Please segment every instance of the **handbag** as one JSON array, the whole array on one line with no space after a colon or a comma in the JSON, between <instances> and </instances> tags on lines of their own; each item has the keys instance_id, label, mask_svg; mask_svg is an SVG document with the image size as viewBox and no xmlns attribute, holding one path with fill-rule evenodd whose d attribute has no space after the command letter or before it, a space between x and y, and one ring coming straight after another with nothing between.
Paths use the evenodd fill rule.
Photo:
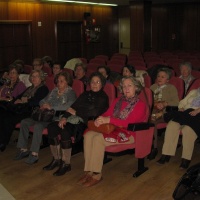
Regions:
<instances>
[{"instance_id":1,"label":"handbag","mask_svg":"<svg viewBox=\"0 0 200 200\"><path fill-rule=\"evenodd\" d=\"M164 113L163 118L166 123L167 123L172 120L176 115L177 117L178 111L178 107L176 106L167 106L166 109L166 113Z\"/></svg>"},{"instance_id":2,"label":"handbag","mask_svg":"<svg viewBox=\"0 0 200 200\"><path fill-rule=\"evenodd\" d=\"M109 134L115 130L116 126L112 124L109 123L103 124L97 127L94 123L94 122L93 120L89 120L88 123L88 129L93 131L102 133L107 134Z\"/></svg>"},{"instance_id":3,"label":"handbag","mask_svg":"<svg viewBox=\"0 0 200 200\"><path fill-rule=\"evenodd\" d=\"M52 122L55 115L55 112L57 112L53 109L47 110L49 109L41 109L38 107L34 109L32 113L31 117L34 121L47 122Z\"/></svg>"},{"instance_id":4,"label":"handbag","mask_svg":"<svg viewBox=\"0 0 200 200\"><path fill-rule=\"evenodd\" d=\"M72 124L80 124L78 123L83 122L83 119L80 117L75 115L71 115L71 116L67 118L67 122L71 123Z\"/></svg>"}]
</instances>

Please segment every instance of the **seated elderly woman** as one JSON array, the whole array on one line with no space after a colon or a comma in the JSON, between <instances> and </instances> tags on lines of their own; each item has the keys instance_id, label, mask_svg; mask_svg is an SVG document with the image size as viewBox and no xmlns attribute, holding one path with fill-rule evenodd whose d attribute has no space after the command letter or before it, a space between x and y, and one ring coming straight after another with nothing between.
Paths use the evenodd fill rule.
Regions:
<instances>
[{"instance_id":1,"label":"seated elderly woman","mask_svg":"<svg viewBox=\"0 0 200 200\"><path fill-rule=\"evenodd\" d=\"M123 65L122 71L121 75L122 73L122 77L125 76L130 77L128 76L132 76L135 77L136 73L136 71L134 67L135 66L129 65L125 65L124 67ZM119 86L120 82L120 80L118 80L114 82L114 84L117 88Z\"/></svg>"},{"instance_id":2,"label":"seated elderly woman","mask_svg":"<svg viewBox=\"0 0 200 200\"><path fill-rule=\"evenodd\" d=\"M178 106L179 100L177 89L173 85L168 83L171 77L171 70L168 68L160 68L158 71L156 81L150 88L153 91L154 95L154 108L152 112L152 115L151 122L155 124L156 125L157 124L163 122L164 122L163 115L167 106ZM154 144L153 142L154 148L150 155L149 154L149 159L154 159L156 156L158 152L157 147L157 131L156 126L155 126L154 139Z\"/></svg>"},{"instance_id":3,"label":"seated elderly woman","mask_svg":"<svg viewBox=\"0 0 200 200\"><path fill-rule=\"evenodd\" d=\"M26 88L26 87L22 81L20 81L19 77L21 70L22 69L18 66L14 64L11 64L9 67L9 69L8 74L4 74L4 75L1 80L2 81L4 82L3 86L0 87L0 100L2 101L10 101L14 98L15 98L23 92ZM2 103L4 104L6 102Z\"/></svg>"},{"instance_id":4,"label":"seated elderly woman","mask_svg":"<svg viewBox=\"0 0 200 200\"><path fill-rule=\"evenodd\" d=\"M109 81L110 75L110 68L107 66L102 66L104 65L100 66L97 68L97 71L101 73L106 79L106 82L109 83L110 83L110 79Z\"/></svg>"},{"instance_id":5,"label":"seated elderly woman","mask_svg":"<svg viewBox=\"0 0 200 200\"><path fill-rule=\"evenodd\" d=\"M39 158L38 157L38 153L39 151L42 138L42 133L43 129L47 127L47 125L51 122L41 122L35 121L31 118L27 118L23 120L22 119L21 123L18 141L17 146L20 150L16 155L14 159L19 160L29 156L27 160L25 162L28 164L33 164L37 162ZM63 73L58 74L55 80L57 87L50 92L47 97L40 101L40 109L49 109L47 110L53 109L58 112L67 110L75 100L76 98L75 92L74 92L70 86L71 84L72 86L72 79L70 75L66 72L61 72ZM34 127L33 137L30 149L31 153L30 154L27 148L28 144L29 130L30 125Z\"/></svg>"},{"instance_id":6,"label":"seated elderly woman","mask_svg":"<svg viewBox=\"0 0 200 200\"><path fill-rule=\"evenodd\" d=\"M81 139L82 135L87 126L87 122L91 117L94 118L100 115L106 111L108 107L109 103L108 97L103 90L106 81L104 77L98 72L93 72L89 78L90 90L85 92L81 94L78 98L67 111L63 116L59 122L54 122L48 125L48 135L51 152L53 156L53 159L51 163L43 168L45 170L52 170L56 167L59 167L57 171L52 174L58 176L64 175L65 173L70 171L71 167L70 163L72 146L72 137L74 138L75 142ZM61 141L58 140L58 135L62 136L61 137ZM62 152L62 158L60 152L60 145Z\"/></svg>"},{"instance_id":7,"label":"seated elderly woman","mask_svg":"<svg viewBox=\"0 0 200 200\"><path fill-rule=\"evenodd\" d=\"M74 71L74 75L75 79L77 79L83 82L84 86L85 90L86 89L88 81L88 77L87 79L86 74L87 69L85 64L83 63L77 63L75 66Z\"/></svg>"},{"instance_id":8,"label":"seated elderly woman","mask_svg":"<svg viewBox=\"0 0 200 200\"><path fill-rule=\"evenodd\" d=\"M138 94L141 92L142 88L141 84L135 78L131 76L131 77L123 77L120 83L120 88L123 94L121 97L117 98L105 113L97 118L94 123L97 127L103 124L110 123L115 125L119 127L123 127L124 129L120 129L116 137L116 130L109 134L109 135L89 130L84 134L84 148L85 166L84 168L85 174L79 179L78 184L82 184L83 186L88 187L94 185L98 183L102 180L102 168L103 164L105 147L110 145L127 144L134 143L134 139L130 131L128 134L127 131L122 132L127 129L129 123L136 123L143 122L147 119L146 113L147 105L138 98ZM124 137L120 137L120 135L123 132Z\"/></svg>"},{"instance_id":9,"label":"seated elderly woman","mask_svg":"<svg viewBox=\"0 0 200 200\"><path fill-rule=\"evenodd\" d=\"M182 142L183 146L182 155L182 161L180 167L180 168L184 169L188 169L192 156L194 147L194 143L196 139L200 136L200 128L199 124L200 120L200 88L193 90L184 98L184 99L180 101L179 106L178 104L179 111L174 112L174 114L171 121L168 123L165 134L165 138L162 151L162 155L161 158L156 162L159 164L163 164L169 161L171 156L174 156L176 151L177 146L180 133L181 131L182 135Z\"/></svg>"},{"instance_id":10,"label":"seated elderly woman","mask_svg":"<svg viewBox=\"0 0 200 200\"><path fill-rule=\"evenodd\" d=\"M30 116L33 108L39 105L40 100L44 98L48 93L49 92L47 87L44 83L44 75L42 71L40 70L33 70L30 75L30 80L32 84L32 86L28 87L23 93L15 98L8 104L4 108L1 108L0 117L0 150L3 151L5 150L7 144L9 143L10 137L14 129L16 124L20 122L21 120Z\"/></svg>"}]
</instances>

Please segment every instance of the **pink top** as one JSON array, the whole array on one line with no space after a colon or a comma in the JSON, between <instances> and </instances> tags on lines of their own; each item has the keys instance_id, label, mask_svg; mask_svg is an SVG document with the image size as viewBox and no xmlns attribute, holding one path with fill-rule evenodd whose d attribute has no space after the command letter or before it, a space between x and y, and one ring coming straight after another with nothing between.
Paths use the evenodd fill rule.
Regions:
<instances>
[{"instance_id":1,"label":"pink top","mask_svg":"<svg viewBox=\"0 0 200 200\"><path fill-rule=\"evenodd\" d=\"M139 100L133 109L133 110L128 116L126 119L126 120L119 119L117 118L111 117L114 111L114 108L116 104L119 100L121 98L118 98L114 100L114 101L106 112L103 114L101 115L105 117L110 116L110 123L115 125L119 127L122 127L127 128L128 126L128 124L133 123L145 122L146 121L148 116L146 116L146 109L147 109L146 105L143 101ZM127 106L128 102L122 102L121 110L122 110Z\"/></svg>"}]
</instances>

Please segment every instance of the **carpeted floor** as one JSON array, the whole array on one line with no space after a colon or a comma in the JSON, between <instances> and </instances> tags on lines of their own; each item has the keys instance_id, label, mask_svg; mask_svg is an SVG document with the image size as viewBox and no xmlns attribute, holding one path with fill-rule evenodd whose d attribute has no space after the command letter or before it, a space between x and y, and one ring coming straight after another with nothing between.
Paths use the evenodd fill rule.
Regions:
<instances>
[{"instance_id":1,"label":"carpeted floor","mask_svg":"<svg viewBox=\"0 0 200 200\"><path fill-rule=\"evenodd\" d=\"M2 185L1 183L0 185L0 200L15 200L15 199Z\"/></svg>"}]
</instances>

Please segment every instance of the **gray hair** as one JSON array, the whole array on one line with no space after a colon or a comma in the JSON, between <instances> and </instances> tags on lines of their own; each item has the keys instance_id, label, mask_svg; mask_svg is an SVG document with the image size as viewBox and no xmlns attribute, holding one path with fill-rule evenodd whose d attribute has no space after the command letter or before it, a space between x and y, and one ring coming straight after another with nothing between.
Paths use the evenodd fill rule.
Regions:
<instances>
[{"instance_id":1,"label":"gray hair","mask_svg":"<svg viewBox=\"0 0 200 200\"><path fill-rule=\"evenodd\" d=\"M161 72L165 72L167 74L168 78L168 81L172 76L172 70L168 68L160 68L159 70L158 68L157 75L158 77L158 73Z\"/></svg>"},{"instance_id":2,"label":"gray hair","mask_svg":"<svg viewBox=\"0 0 200 200\"><path fill-rule=\"evenodd\" d=\"M190 62L184 61L185 62L181 62L179 66L180 70L181 70L182 65L183 66L187 66L190 71L192 70L192 64Z\"/></svg>"},{"instance_id":3,"label":"gray hair","mask_svg":"<svg viewBox=\"0 0 200 200\"><path fill-rule=\"evenodd\" d=\"M76 71L77 67L81 66L85 73L87 70L86 65L83 63L76 63L75 66L74 71Z\"/></svg>"},{"instance_id":4,"label":"gray hair","mask_svg":"<svg viewBox=\"0 0 200 200\"><path fill-rule=\"evenodd\" d=\"M125 76L124 78L123 76L120 82L119 89L122 94L123 88L123 82L128 79L132 81L131 82L135 85L136 89L136 92L134 92L138 95L139 95L143 88L142 83L141 85L140 81L138 81L135 77L131 76Z\"/></svg>"}]
</instances>

